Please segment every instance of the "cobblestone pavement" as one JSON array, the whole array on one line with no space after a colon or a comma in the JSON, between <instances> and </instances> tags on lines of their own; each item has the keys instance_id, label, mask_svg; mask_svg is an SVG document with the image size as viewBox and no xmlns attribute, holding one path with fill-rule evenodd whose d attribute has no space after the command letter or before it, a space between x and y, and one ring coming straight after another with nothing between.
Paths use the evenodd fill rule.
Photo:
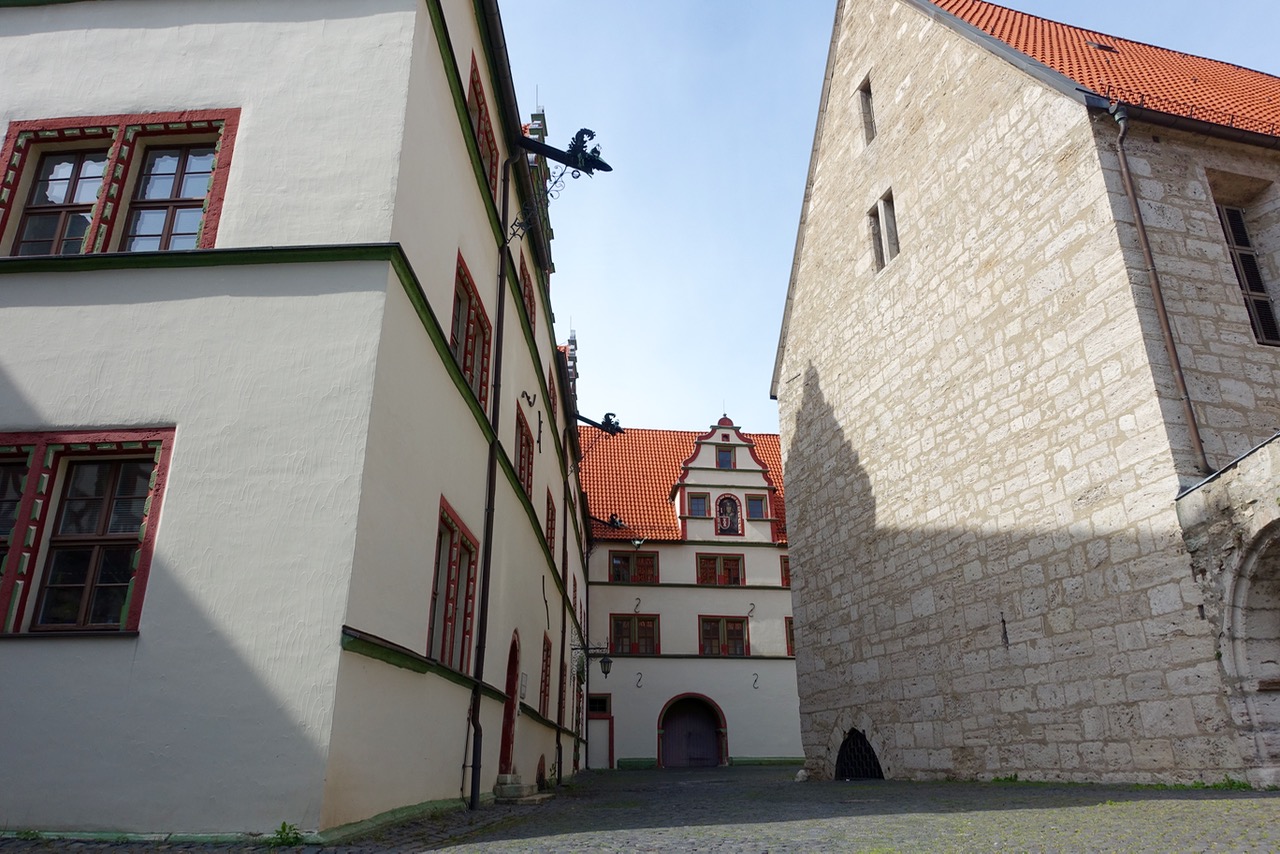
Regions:
<instances>
[{"instance_id":1,"label":"cobblestone pavement","mask_svg":"<svg viewBox=\"0 0 1280 854\"><path fill-rule=\"evenodd\" d=\"M794 768L748 767L691 771L643 771L586 773L551 801L537 806L489 806L474 814L463 811L410 821L340 847L305 846L287 850L326 854L364 854L445 850L452 852L885 852L1053 851L1144 852L1280 852L1280 793L1018 783L793 782ZM150 852L267 851L267 846L43 842L0 840L0 851Z\"/></svg>"}]
</instances>

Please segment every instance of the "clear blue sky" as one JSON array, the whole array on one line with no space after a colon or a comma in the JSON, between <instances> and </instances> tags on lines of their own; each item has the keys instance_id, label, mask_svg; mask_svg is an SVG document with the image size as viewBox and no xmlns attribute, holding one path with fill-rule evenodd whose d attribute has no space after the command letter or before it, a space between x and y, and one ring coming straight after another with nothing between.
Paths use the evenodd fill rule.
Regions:
<instances>
[{"instance_id":1,"label":"clear blue sky","mask_svg":"<svg viewBox=\"0 0 1280 854\"><path fill-rule=\"evenodd\" d=\"M777 431L777 413L768 393L836 0L504 0L501 11L522 115L546 108L550 143L564 148L578 127L592 128L614 173L571 181L551 206L556 272L551 279L557 338L563 343L576 328L580 355L579 405L591 419L616 411L623 426L702 430L725 412L751 432ZM1003 5L1054 20L1280 74L1280 0L1007 0Z\"/></svg>"}]
</instances>

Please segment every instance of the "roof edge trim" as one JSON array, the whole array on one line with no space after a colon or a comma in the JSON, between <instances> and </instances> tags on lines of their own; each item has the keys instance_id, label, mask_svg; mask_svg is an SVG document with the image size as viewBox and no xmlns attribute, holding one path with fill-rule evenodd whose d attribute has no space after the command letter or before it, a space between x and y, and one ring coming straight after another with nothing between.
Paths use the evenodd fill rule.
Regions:
<instances>
[{"instance_id":1,"label":"roof edge trim","mask_svg":"<svg viewBox=\"0 0 1280 854\"><path fill-rule=\"evenodd\" d=\"M1098 93L1085 87L1063 74L1031 57L1002 40L944 10L929 0L898 0L967 38L1048 86L1087 106L1090 96L1101 97Z\"/></svg>"}]
</instances>

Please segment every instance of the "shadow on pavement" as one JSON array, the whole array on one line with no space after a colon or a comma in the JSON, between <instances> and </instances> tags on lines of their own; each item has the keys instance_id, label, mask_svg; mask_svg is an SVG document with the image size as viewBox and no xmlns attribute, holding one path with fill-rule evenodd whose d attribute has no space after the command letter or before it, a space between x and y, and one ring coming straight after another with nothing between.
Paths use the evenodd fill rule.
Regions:
<instances>
[{"instance_id":1,"label":"shadow on pavement","mask_svg":"<svg viewBox=\"0 0 1280 854\"><path fill-rule=\"evenodd\" d=\"M523 840L571 833L820 820L824 819L1019 810L1084 808L1110 804L1165 801L1215 801L1270 799L1280 808L1280 793L1207 789L1160 789L1129 786L1014 782L1006 783L863 781L794 782L795 768L744 768L585 772L547 804L525 808L490 827L438 846L444 848L483 841Z\"/></svg>"}]
</instances>

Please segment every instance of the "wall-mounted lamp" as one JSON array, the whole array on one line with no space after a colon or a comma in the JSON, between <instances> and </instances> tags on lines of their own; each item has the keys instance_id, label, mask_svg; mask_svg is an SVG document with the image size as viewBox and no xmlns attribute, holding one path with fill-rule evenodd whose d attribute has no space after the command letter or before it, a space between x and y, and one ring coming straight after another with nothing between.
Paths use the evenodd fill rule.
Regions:
<instances>
[{"instance_id":1,"label":"wall-mounted lamp","mask_svg":"<svg viewBox=\"0 0 1280 854\"><path fill-rule=\"evenodd\" d=\"M588 643L583 645L574 644L570 647L575 654L574 668L578 669L579 663L585 659L588 663L592 658L599 658L601 673L607 679L611 671L613 662L609 655L609 645L592 646Z\"/></svg>"}]
</instances>

